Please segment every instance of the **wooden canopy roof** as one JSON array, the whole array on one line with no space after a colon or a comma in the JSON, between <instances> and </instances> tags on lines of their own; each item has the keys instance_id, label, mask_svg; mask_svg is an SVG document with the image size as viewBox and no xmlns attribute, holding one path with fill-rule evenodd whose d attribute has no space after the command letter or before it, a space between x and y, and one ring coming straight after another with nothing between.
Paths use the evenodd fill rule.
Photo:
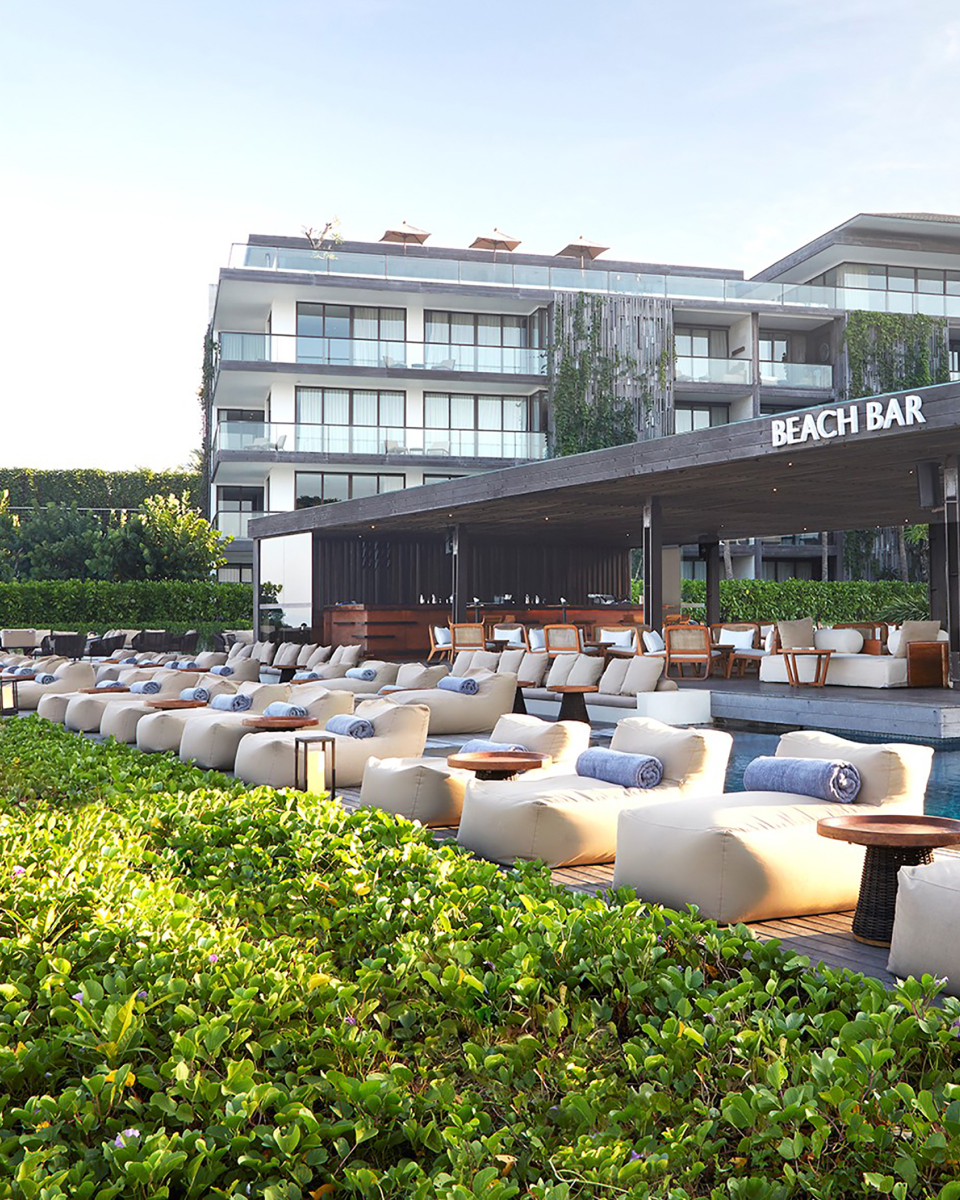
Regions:
<instances>
[{"instance_id":1,"label":"wooden canopy roof","mask_svg":"<svg viewBox=\"0 0 960 1200\"><path fill-rule=\"evenodd\" d=\"M775 446L772 425L782 414L474 475L444 482L262 518L250 523L251 536L258 539L309 531L332 536L440 533L458 523L477 535L519 539L639 545L642 539L643 505L652 496L661 500L664 544L684 544L717 539L863 528L929 521L930 511L919 507L916 463L960 454L960 382L919 389L908 394L921 397L922 423L898 424L895 416L906 411L906 392L794 411L791 433L809 432L804 441ZM803 422L809 414L827 436L814 438ZM895 400L890 426L875 428L878 409L885 419ZM837 409L846 417L847 429L838 435ZM857 432L849 430L855 408Z\"/></svg>"}]
</instances>

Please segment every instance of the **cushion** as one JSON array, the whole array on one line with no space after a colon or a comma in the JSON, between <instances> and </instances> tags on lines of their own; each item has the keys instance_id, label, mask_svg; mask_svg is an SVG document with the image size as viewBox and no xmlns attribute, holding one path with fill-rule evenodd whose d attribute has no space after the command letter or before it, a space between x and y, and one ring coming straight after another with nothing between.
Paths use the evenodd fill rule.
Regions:
<instances>
[{"instance_id":1,"label":"cushion","mask_svg":"<svg viewBox=\"0 0 960 1200\"><path fill-rule=\"evenodd\" d=\"M636 656L627 661L627 670L620 689L620 695L633 695L655 691L663 671L665 660L659 657Z\"/></svg>"},{"instance_id":2,"label":"cushion","mask_svg":"<svg viewBox=\"0 0 960 1200\"><path fill-rule=\"evenodd\" d=\"M710 740L718 741L722 736L727 757L732 740L716 731L673 727L650 718L632 717L618 721L610 745L611 749L629 753L654 756L663 764L666 779L681 781L710 767ZM724 771L726 767L726 757L722 755Z\"/></svg>"},{"instance_id":3,"label":"cushion","mask_svg":"<svg viewBox=\"0 0 960 1200\"><path fill-rule=\"evenodd\" d=\"M499 718L490 736L498 741L516 743L533 752L547 755L554 762L570 759L589 746L590 728L579 722L551 722L532 715L506 714Z\"/></svg>"},{"instance_id":4,"label":"cushion","mask_svg":"<svg viewBox=\"0 0 960 1200\"><path fill-rule=\"evenodd\" d=\"M233 662L237 662L251 658L253 654L253 645L245 643L235 643L228 656L229 661Z\"/></svg>"},{"instance_id":5,"label":"cushion","mask_svg":"<svg viewBox=\"0 0 960 1200\"><path fill-rule=\"evenodd\" d=\"M603 670L603 659L597 656L577 655L572 668L567 678L567 685L572 686L595 686L599 683Z\"/></svg>"},{"instance_id":6,"label":"cushion","mask_svg":"<svg viewBox=\"0 0 960 1200\"><path fill-rule=\"evenodd\" d=\"M358 644L356 645L343 646L339 648L342 652L338 664L348 667L356 666L360 661L362 646Z\"/></svg>"},{"instance_id":7,"label":"cushion","mask_svg":"<svg viewBox=\"0 0 960 1200\"><path fill-rule=\"evenodd\" d=\"M500 661L496 669L498 673L507 673L519 675L519 669L527 653L523 647L518 649L505 649L500 655Z\"/></svg>"},{"instance_id":8,"label":"cushion","mask_svg":"<svg viewBox=\"0 0 960 1200\"><path fill-rule=\"evenodd\" d=\"M802 758L840 759L853 764L860 774L861 788L856 801L860 804L879 805L904 801L922 802L932 763L933 750L928 746L901 744L869 744L857 743L826 733L804 730L783 734L778 744L776 756Z\"/></svg>"},{"instance_id":9,"label":"cushion","mask_svg":"<svg viewBox=\"0 0 960 1200\"><path fill-rule=\"evenodd\" d=\"M528 631L528 646L531 651L543 651L545 647L545 635L543 629L532 629Z\"/></svg>"},{"instance_id":10,"label":"cushion","mask_svg":"<svg viewBox=\"0 0 960 1200\"><path fill-rule=\"evenodd\" d=\"M258 658L262 665L269 665L273 663L278 647L276 643L270 642L258 642L259 650L255 649L253 657Z\"/></svg>"},{"instance_id":11,"label":"cushion","mask_svg":"<svg viewBox=\"0 0 960 1200\"><path fill-rule=\"evenodd\" d=\"M905 621L900 632L900 637L897 641L895 651L890 651L897 657L907 657L907 646L912 642L937 642L940 632L940 625L938 621L928 621Z\"/></svg>"},{"instance_id":12,"label":"cushion","mask_svg":"<svg viewBox=\"0 0 960 1200\"><path fill-rule=\"evenodd\" d=\"M815 649L830 650L839 653L857 654L862 651L864 643L863 635L857 629L817 629L814 634L814 645Z\"/></svg>"},{"instance_id":13,"label":"cushion","mask_svg":"<svg viewBox=\"0 0 960 1200\"><path fill-rule=\"evenodd\" d=\"M553 661L546 679L546 687L567 686L569 676L572 671L578 656L571 654L563 654L557 656Z\"/></svg>"},{"instance_id":14,"label":"cushion","mask_svg":"<svg viewBox=\"0 0 960 1200\"><path fill-rule=\"evenodd\" d=\"M928 864L901 867L899 871L896 910L887 969L899 978L929 974L945 981L945 990L948 995L960 996L960 860L946 856Z\"/></svg>"},{"instance_id":15,"label":"cushion","mask_svg":"<svg viewBox=\"0 0 960 1200\"><path fill-rule=\"evenodd\" d=\"M539 652L528 652L523 655L517 673L519 682L532 686L542 686L551 661L544 651Z\"/></svg>"},{"instance_id":16,"label":"cushion","mask_svg":"<svg viewBox=\"0 0 960 1200\"><path fill-rule=\"evenodd\" d=\"M748 764L743 775L743 791L748 792L783 792L831 802L854 803L862 786L856 766L841 760L790 758L783 756L760 756Z\"/></svg>"},{"instance_id":17,"label":"cushion","mask_svg":"<svg viewBox=\"0 0 960 1200\"><path fill-rule=\"evenodd\" d=\"M663 638L660 633L654 630L643 631L642 638L645 650L649 653L658 653L665 650L665 643Z\"/></svg>"},{"instance_id":18,"label":"cushion","mask_svg":"<svg viewBox=\"0 0 960 1200\"><path fill-rule=\"evenodd\" d=\"M814 627L812 618L807 617L798 620L788 621L779 621L777 625L780 641L781 649L795 649L812 648L814 644Z\"/></svg>"},{"instance_id":19,"label":"cushion","mask_svg":"<svg viewBox=\"0 0 960 1200\"><path fill-rule=\"evenodd\" d=\"M599 682L599 690L601 694L615 695L620 694L627 672L632 660L623 658L612 658L603 673Z\"/></svg>"},{"instance_id":20,"label":"cushion","mask_svg":"<svg viewBox=\"0 0 960 1200\"><path fill-rule=\"evenodd\" d=\"M306 663L299 663L297 665L306 666L309 670L327 661L332 653L332 647L328 646L317 646L314 651L307 659Z\"/></svg>"},{"instance_id":21,"label":"cushion","mask_svg":"<svg viewBox=\"0 0 960 1200\"><path fill-rule=\"evenodd\" d=\"M399 666L395 685L399 688L432 688L447 674L447 665L436 665L424 667L419 663L404 663Z\"/></svg>"},{"instance_id":22,"label":"cushion","mask_svg":"<svg viewBox=\"0 0 960 1200\"><path fill-rule=\"evenodd\" d=\"M634 650L635 646L635 636L636 632L634 628L601 628L598 632L598 640L605 642L618 649Z\"/></svg>"},{"instance_id":23,"label":"cushion","mask_svg":"<svg viewBox=\"0 0 960 1200\"><path fill-rule=\"evenodd\" d=\"M297 664L300 647L297 643L288 642L282 644L278 647L274 656L272 665L279 668L293 666Z\"/></svg>"},{"instance_id":24,"label":"cushion","mask_svg":"<svg viewBox=\"0 0 960 1200\"><path fill-rule=\"evenodd\" d=\"M721 646L728 646L740 650L752 649L754 640L754 630L737 630L724 627L719 632L717 644Z\"/></svg>"},{"instance_id":25,"label":"cushion","mask_svg":"<svg viewBox=\"0 0 960 1200\"><path fill-rule=\"evenodd\" d=\"M300 666L305 666L311 657L318 648L318 644L307 643L299 647L295 665Z\"/></svg>"},{"instance_id":26,"label":"cushion","mask_svg":"<svg viewBox=\"0 0 960 1200\"><path fill-rule=\"evenodd\" d=\"M657 758L647 755L637 755L596 747L583 752L577 759L576 770L578 775L630 788L653 788L659 786L663 777L663 767Z\"/></svg>"},{"instance_id":27,"label":"cushion","mask_svg":"<svg viewBox=\"0 0 960 1200\"><path fill-rule=\"evenodd\" d=\"M472 652L471 657L471 672L482 670L497 671L501 657L498 653L484 650L477 650Z\"/></svg>"},{"instance_id":28,"label":"cushion","mask_svg":"<svg viewBox=\"0 0 960 1200\"><path fill-rule=\"evenodd\" d=\"M524 645L524 632L522 627L516 627L510 628L499 626L495 626L493 632L493 640L505 644Z\"/></svg>"},{"instance_id":29,"label":"cushion","mask_svg":"<svg viewBox=\"0 0 960 1200\"><path fill-rule=\"evenodd\" d=\"M763 636L763 649L768 654L773 654L776 638L776 630L775 626L769 626Z\"/></svg>"},{"instance_id":30,"label":"cushion","mask_svg":"<svg viewBox=\"0 0 960 1200\"><path fill-rule=\"evenodd\" d=\"M452 643L452 631L448 628L440 626L433 626L434 642L436 646L450 646Z\"/></svg>"}]
</instances>

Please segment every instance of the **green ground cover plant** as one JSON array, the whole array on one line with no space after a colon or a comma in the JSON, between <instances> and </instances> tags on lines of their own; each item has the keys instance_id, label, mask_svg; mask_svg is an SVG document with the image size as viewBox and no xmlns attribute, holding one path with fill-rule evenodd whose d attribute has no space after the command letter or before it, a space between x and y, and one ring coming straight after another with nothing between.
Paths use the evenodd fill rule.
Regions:
<instances>
[{"instance_id":1,"label":"green ground cover plant","mask_svg":"<svg viewBox=\"0 0 960 1200\"><path fill-rule=\"evenodd\" d=\"M0 1196L80 1200L211 1197L280 1199L338 1197L567 1200L571 1197L743 1198L960 1197L959 1004L933 1005L935 981L907 982L897 994L847 972L811 974L804 959L686 914L664 914L622 894L604 898L567 893L536 864L505 872L434 841L419 826L371 811L349 814L326 797L260 789L113 743L97 744L33 717L0 722Z\"/></svg>"}]
</instances>

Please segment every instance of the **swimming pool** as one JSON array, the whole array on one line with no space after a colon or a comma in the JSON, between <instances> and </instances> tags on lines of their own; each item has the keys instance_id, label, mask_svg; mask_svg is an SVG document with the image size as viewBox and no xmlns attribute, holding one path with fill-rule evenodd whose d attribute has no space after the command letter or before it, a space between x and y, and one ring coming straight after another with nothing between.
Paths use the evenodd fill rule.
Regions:
<instances>
[{"instance_id":1,"label":"swimming pool","mask_svg":"<svg viewBox=\"0 0 960 1200\"><path fill-rule=\"evenodd\" d=\"M960 750L936 750L934 756L933 766L926 794L925 812L930 815L944 816L960 819ZM728 769L726 791L743 791L743 772L749 762L755 757L774 754L780 735L737 731L733 733L733 749Z\"/></svg>"}]
</instances>

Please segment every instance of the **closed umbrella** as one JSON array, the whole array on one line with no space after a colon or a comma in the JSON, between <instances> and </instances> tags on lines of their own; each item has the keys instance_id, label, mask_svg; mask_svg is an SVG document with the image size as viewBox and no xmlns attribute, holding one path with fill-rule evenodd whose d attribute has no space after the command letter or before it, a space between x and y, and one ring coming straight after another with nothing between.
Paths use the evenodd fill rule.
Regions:
<instances>
[{"instance_id":1,"label":"closed umbrella","mask_svg":"<svg viewBox=\"0 0 960 1200\"><path fill-rule=\"evenodd\" d=\"M491 234L478 236L471 244L470 248L492 250L495 258L497 250L513 251L520 243L520 239L512 238L495 228Z\"/></svg>"},{"instance_id":2,"label":"closed umbrella","mask_svg":"<svg viewBox=\"0 0 960 1200\"><path fill-rule=\"evenodd\" d=\"M404 245L404 254L408 243L423 244L431 234L411 226L406 221L402 221L398 227L386 230L380 240L381 242L400 243Z\"/></svg>"}]
</instances>

